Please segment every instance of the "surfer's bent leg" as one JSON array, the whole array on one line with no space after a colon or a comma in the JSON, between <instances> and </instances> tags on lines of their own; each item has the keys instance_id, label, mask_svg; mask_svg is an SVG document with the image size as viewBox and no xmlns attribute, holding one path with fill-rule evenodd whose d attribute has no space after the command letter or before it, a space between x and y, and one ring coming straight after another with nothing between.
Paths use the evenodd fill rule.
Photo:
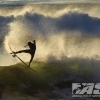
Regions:
<instances>
[{"instance_id":1,"label":"surfer's bent leg","mask_svg":"<svg viewBox=\"0 0 100 100\"><path fill-rule=\"evenodd\" d=\"M30 52L29 48L28 50L22 50L15 52L15 54L20 53L30 53Z\"/></svg>"},{"instance_id":2,"label":"surfer's bent leg","mask_svg":"<svg viewBox=\"0 0 100 100\"><path fill-rule=\"evenodd\" d=\"M31 55L31 60L30 58L29 67L34 57L34 55Z\"/></svg>"}]
</instances>

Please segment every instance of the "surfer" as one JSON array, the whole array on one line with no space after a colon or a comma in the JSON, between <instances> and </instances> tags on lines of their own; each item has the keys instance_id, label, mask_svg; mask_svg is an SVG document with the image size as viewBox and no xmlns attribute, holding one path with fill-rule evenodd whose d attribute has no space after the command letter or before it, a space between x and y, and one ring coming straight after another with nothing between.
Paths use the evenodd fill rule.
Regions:
<instances>
[{"instance_id":1,"label":"surfer","mask_svg":"<svg viewBox=\"0 0 100 100\"><path fill-rule=\"evenodd\" d=\"M26 46L23 47L27 47L28 45L29 49L17 51L18 52L14 52L10 53L15 55L19 53L29 53L31 56L31 58L29 62L29 67L34 57L36 49L36 44L35 40L32 42L28 42Z\"/></svg>"}]
</instances>

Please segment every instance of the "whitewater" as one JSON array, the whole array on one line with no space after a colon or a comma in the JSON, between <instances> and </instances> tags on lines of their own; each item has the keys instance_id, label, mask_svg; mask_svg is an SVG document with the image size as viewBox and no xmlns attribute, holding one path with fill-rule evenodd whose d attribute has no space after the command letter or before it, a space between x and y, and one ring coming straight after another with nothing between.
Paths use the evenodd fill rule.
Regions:
<instances>
[{"instance_id":1,"label":"whitewater","mask_svg":"<svg viewBox=\"0 0 100 100\"><path fill-rule=\"evenodd\" d=\"M1 6L0 9L0 23L1 21L0 30L0 54L1 52L0 59L0 66L6 66L14 64L20 61L17 61L19 60L13 58L9 53L11 52L9 48L9 44L10 45L13 51L23 50L28 41L33 41L35 38L37 47L35 58L34 56L34 61L53 62L58 61L60 62L65 61L70 58L89 59L100 60L100 8L100 4L61 4L63 5L57 4L29 4L31 5L25 4L27 5L15 6L17 7L11 6ZM30 56L31 55L26 54L22 53L24 54L18 54L19 57L25 61L29 62Z\"/></svg>"}]
</instances>

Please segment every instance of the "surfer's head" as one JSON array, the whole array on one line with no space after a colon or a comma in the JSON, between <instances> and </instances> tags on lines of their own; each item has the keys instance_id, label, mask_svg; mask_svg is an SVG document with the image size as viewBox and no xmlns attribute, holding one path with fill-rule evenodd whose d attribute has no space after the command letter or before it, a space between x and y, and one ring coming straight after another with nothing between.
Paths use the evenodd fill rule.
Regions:
<instances>
[{"instance_id":1,"label":"surfer's head","mask_svg":"<svg viewBox=\"0 0 100 100\"><path fill-rule=\"evenodd\" d=\"M30 43L32 42L28 42L28 45L32 44Z\"/></svg>"}]
</instances>

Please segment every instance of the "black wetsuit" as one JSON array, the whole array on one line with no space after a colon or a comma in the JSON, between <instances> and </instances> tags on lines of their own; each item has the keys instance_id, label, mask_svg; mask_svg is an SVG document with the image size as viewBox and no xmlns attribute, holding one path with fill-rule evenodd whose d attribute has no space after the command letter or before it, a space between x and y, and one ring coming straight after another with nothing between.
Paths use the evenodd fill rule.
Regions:
<instances>
[{"instance_id":1,"label":"black wetsuit","mask_svg":"<svg viewBox=\"0 0 100 100\"><path fill-rule=\"evenodd\" d=\"M33 43L29 42L28 41L28 45L30 49L22 50L15 52L15 54L20 53L28 53L32 56L31 57L29 64L29 67L31 63L34 57L34 56L36 49L36 43L34 39Z\"/></svg>"}]
</instances>

